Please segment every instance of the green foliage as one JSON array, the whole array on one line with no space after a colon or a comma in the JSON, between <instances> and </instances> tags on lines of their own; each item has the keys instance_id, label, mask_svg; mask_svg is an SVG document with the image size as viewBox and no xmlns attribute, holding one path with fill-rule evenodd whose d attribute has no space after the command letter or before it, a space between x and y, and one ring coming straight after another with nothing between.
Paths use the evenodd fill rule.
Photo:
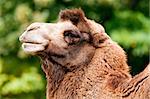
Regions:
<instances>
[{"instance_id":1,"label":"green foliage","mask_svg":"<svg viewBox=\"0 0 150 99\"><path fill-rule=\"evenodd\" d=\"M32 71L26 73L25 71L21 76L21 77L18 78L14 77L9 77L9 79L10 81L3 86L1 90L1 92L3 95L12 94L19 94L25 92L25 93L34 91L39 90L40 90L44 87L43 84L41 76L38 74L36 68L35 70L35 66L34 68L29 68L34 70L30 70ZM3 79L5 77L6 79L5 75L2 75Z\"/></svg>"},{"instance_id":2,"label":"green foliage","mask_svg":"<svg viewBox=\"0 0 150 99\"><path fill-rule=\"evenodd\" d=\"M41 99L45 98L45 76L40 67L39 59L27 55L22 51L20 42L19 42L18 38L26 27L33 22L56 22L58 14L61 9L72 8L81 8L84 10L87 17L96 21L102 24L106 28L106 32L112 37L112 39L116 41L124 48L128 55L129 59L129 63L132 67L132 73L133 75L145 68L140 66L145 66L149 62L148 57L149 50L150 44L150 27L149 29L150 24L148 8L148 0L0 0L0 99Z\"/></svg>"},{"instance_id":3,"label":"green foliage","mask_svg":"<svg viewBox=\"0 0 150 99\"><path fill-rule=\"evenodd\" d=\"M112 38L113 39L123 46L123 47L127 49L131 48L133 49L132 54L136 56L144 55L148 55L149 51L150 41L150 27L149 29L150 24L150 20L147 18L142 14L138 12L128 11L117 12L119 11L115 12L115 17L113 19L106 23L107 29L109 32Z\"/></svg>"}]
</instances>

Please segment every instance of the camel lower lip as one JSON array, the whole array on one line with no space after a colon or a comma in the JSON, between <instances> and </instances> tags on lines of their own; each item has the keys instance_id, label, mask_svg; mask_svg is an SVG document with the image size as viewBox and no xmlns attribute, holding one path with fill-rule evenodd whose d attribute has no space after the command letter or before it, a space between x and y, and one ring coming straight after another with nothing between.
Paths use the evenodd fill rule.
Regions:
<instances>
[{"instance_id":1,"label":"camel lower lip","mask_svg":"<svg viewBox=\"0 0 150 99\"><path fill-rule=\"evenodd\" d=\"M45 49L45 46L42 44L28 43L23 43L22 46L23 50L27 53L35 53L41 51Z\"/></svg>"}]
</instances>

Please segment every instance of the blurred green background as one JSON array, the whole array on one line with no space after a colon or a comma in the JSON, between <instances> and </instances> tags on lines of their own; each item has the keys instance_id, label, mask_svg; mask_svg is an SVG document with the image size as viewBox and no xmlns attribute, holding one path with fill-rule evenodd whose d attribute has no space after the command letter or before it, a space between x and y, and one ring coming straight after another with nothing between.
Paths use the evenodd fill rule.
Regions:
<instances>
[{"instance_id":1,"label":"blurred green background","mask_svg":"<svg viewBox=\"0 0 150 99\"><path fill-rule=\"evenodd\" d=\"M45 76L40 66L40 61L37 57L31 56L26 55L21 48L21 45L18 38L24 30L29 25L33 22L57 22L58 14L61 9L72 8L82 8L88 18L92 19L101 24L105 27L106 31L111 37L115 41L119 43L124 49L127 53L128 59L128 63L131 67L131 74L134 75L138 73L144 69L149 62L150 32L149 7L149 0L0 0L0 99L44 99L45 95L46 85Z\"/></svg>"}]
</instances>

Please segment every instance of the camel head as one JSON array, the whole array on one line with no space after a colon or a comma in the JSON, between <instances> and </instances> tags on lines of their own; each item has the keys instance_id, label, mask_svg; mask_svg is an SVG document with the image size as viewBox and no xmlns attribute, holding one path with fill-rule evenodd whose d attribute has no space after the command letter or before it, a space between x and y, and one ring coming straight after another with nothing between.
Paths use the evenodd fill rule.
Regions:
<instances>
[{"instance_id":1,"label":"camel head","mask_svg":"<svg viewBox=\"0 0 150 99\"><path fill-rule=\"evenodd\" d=\"M27 27L27 28L23 34L19 38L22 43L23 50L27 53L41 56L42 57L49 57L52 61L57 63L63 66L66 66L70 69L75 66L80 64L84 64L88 62L92 57L93 56L96 49L107 44L104 44L109 38L105 32L103 27L99 24L95 23L95 22L90 20L85 17L83 11L80 9L74 9L72 10L65 10L61 11L59 15L59 19L57 23L34 23Z\"/></svg>"}]
</instances>

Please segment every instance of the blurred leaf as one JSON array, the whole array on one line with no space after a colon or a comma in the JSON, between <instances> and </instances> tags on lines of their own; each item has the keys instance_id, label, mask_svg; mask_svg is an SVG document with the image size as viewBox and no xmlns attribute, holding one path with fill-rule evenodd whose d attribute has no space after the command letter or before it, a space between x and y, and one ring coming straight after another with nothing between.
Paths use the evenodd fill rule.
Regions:
<instances>
[{"instance_id":1,"label":"blurred leaf","mask_svg":"<svg viewBox=\"0 0 150 99\"><path fill-rule=\"evenodd\" d=\"M20 4L22 5L18 5L15 11L16 11L15 14L16 15L16 19L22 23L24 23L28 22L32 12L28 5L26 4Z\"/></svg>"},{"instance_id":2,"label":"blurred leaf","mask_svg":"<svg viewBox=\"0 0 150 99\"><path fill-rule=\"evenodd\" d=\"M19 78L15 78L9 79L10 81L5 84L2 88L2 92L0 92L4 95L9 94L19 94L23 92L23 93L27 93L32 92L43 89L44 85L43 85L41 76L38 74L36 69L35 68L31 68L30 67L31 71L27 73L23 73L21 77Z\"/></svg>"},{"instance_id":3,"label":"blurred leaf","mask_svg":"<svg viewBox=\"0 0 150 99\"><path fill-rule=\"evenodd\" d=\"M5 74L0 74L0 79L1 77L0 82L0 91L2 87L2 86L4 83L4 82L8 81L8 76Z\"/></svg>"},{"instance_id":4,"label":"blurred leaf","mask_svg":"<svg viewBox=\"0 0 150 99\"><path fill-rule=\"evenodd\" d=\"M112 39L119 43L120 44L125 48L130 49L128 48L133 48L133 55L139 56L140 55L148 55L149 51L150 43L150 33L145 33L141 31L130 31L126 29L119 29L121 30L116 30L112 31L111 35Z\"/></svg>"}]
</instances>

